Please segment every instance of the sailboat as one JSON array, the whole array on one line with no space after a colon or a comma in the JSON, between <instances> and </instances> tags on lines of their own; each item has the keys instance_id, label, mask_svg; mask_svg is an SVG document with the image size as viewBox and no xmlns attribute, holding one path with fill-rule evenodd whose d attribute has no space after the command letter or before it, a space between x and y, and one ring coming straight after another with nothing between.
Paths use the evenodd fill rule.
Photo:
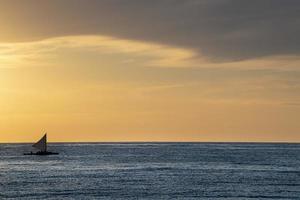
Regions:
<instances>
[{"instance_id":1,"label":"sailboat","mask_svg":"<svg viewBox=\"0 0 300 200\"><path fill-rule=\"evenodd\" d=\"M25 153L23 154L26 155L56 155L59 153L47 151L47 133L45 133L45 134L39 141L32 145L32 147L33 147L39 150L40 151L33 153L35 152Z\"/></svg>"}]
</instances>

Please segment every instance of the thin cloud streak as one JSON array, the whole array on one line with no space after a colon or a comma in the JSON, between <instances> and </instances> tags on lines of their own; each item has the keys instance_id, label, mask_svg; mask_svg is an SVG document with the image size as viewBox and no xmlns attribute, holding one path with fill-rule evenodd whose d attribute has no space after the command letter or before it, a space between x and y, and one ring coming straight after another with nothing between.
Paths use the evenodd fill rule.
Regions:
<instances>
[{"instance_id":1,"label":"thin cloud streak","mask_svg":"<svg viewBox=\"0 0 300 200\"><path fill-rule=\"evenodd\" d=\"M81 49L86 52L96 52L103 55L112 54L124 54L132 58L130 62L134 62L135 58L144 58L144 63L140 63L141 65L165 67L173 67L192 66L196 64L192 61L196 54L192 50L180 48L157 44L121 39L105 36L67 36L65 37L60 37L47 39L33 42L11 43L0 43L0 59L1 67L34 64L40 64L41 59L53 58L58 50L69 51L67 50ZM127 58L124 62L128 62Z\"/></svg>"},{"instance_id":2,"label":"thin cloud streak","mask_svg":"<svg viewBox=\"0 0 300 200\"><path fill-rule=\"evenodd\" d=\"M60 50L69 51L77 49L87 52L95 52L104 55L125 54L128 58L122 61L127 64L135 63L138 59L138 64L143 66L162 67L196 68L218 69L219 68L244 70L255 69L261 70L266 69L296 71L300 70L300 58L296 56L278 56L234 62L226 62L220 63L211 61L203 55L201 56L191 49L187 49L164 45L131 40L127 40L113 37L97 35L84 35L82 36L70 36L51 38L39 41L32 42L12 43L0 43L0 60L1 68L5 68L30 65L31 66L35 65L38 66L51 65L51 60L55 60L55 54Z\"/></svg>"}]
</instances>

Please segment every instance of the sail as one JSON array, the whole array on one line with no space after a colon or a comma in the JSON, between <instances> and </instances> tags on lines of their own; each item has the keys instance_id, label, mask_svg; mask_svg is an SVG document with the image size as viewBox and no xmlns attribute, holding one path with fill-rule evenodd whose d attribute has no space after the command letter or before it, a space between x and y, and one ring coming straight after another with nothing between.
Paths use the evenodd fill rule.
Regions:
<instances>
[{"instance_id":1,"label":"sail","mask_svg":"<svg viewBox=\"0 0 300 200\"><path fill-rule=\"evenodd\" d=\"M46 152L47 150L47 134L45 134L38 142L32 145L33 147L39 149L41 151Z\"/></svg>"}]
</instances>

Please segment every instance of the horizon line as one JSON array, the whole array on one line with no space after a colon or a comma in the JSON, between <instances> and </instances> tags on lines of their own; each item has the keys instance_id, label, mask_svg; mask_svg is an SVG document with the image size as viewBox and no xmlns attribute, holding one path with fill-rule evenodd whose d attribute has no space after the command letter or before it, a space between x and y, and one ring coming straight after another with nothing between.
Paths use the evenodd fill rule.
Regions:
<instances>
[{"instance_id":1,"label":"horizon line","mask_svg":"<svg viewBox=\"0 0 300 200\"><path fill-rule=\"evenodd\" d=\"M246 143L244 144L258 143L267 144L265 143L274 144L300 144L300 141L51 141L47 143L58 143L56 144L65 143L72 143L76 144L80 143L84 144L85 143ZM35 141L31 141L33 142L0 142L0 144L26 144L35 143Z\"/></svg>"}]
</instances>

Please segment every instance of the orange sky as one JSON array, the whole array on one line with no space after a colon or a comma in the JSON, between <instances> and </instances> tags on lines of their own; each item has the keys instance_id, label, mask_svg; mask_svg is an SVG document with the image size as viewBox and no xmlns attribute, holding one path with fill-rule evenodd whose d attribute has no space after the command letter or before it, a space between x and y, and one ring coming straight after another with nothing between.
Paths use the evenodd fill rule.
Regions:
<instances>
[{"instance_id":1,"label":"orange sky","mask_svg":"<svg viewBox=\"0 0 300 200\"><path fill-rule=\"evenodd\" d=\"M211 58L205 51L205 45L196 48L191 46L166 43L159 41L149 40L120 35L99 30L87 33L69 30L65 33L55 32L56 29L50 30L47 24L41 25L30 11L31 7L21 9L20 5L7 3L3 1L0 16L3 31L0 35L0 142L31 142L37 140L46 130L50 141L70 141L75 142L86 141L211 141L300 142L300 80L300 57L296 54L278 54L239 59L230 58L218 61ZM58 20L51 21L50 25L63 23ZM4 12L5 5L8 12Z\"/></svg>"}]
</instances>

